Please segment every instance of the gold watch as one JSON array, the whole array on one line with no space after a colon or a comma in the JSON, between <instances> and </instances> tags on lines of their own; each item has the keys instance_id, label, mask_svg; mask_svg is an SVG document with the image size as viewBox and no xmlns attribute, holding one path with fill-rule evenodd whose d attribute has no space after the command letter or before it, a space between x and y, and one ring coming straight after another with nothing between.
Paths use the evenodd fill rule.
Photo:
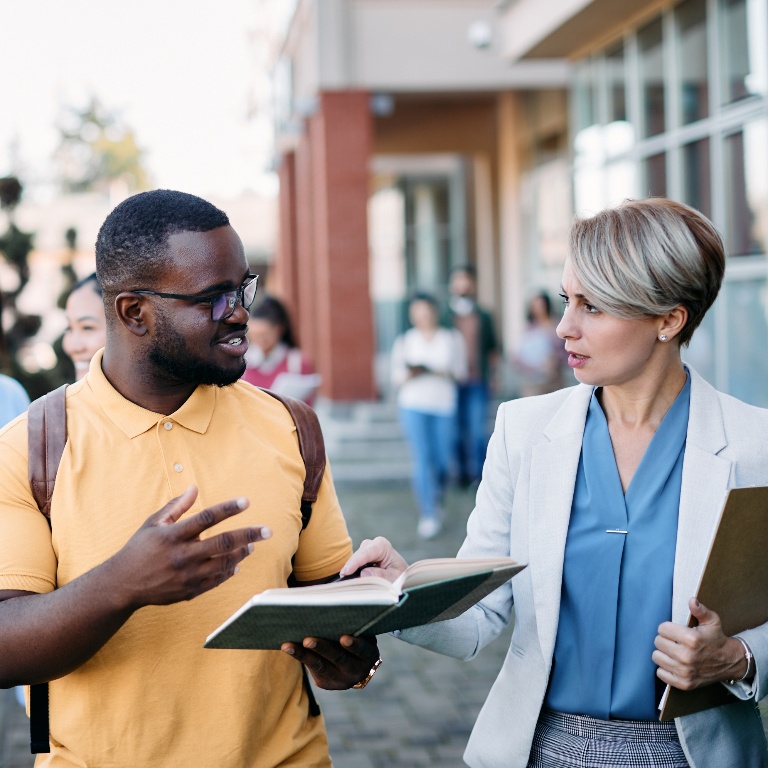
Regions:
<instances>
[{"instance_id":1,"label":"gold watch","mask_svg":"<svg viewBox=\"0 0 768 768\"><path fill-rule=\"evenodd\" d=\"M383 661L381 657L379 657L370 670L367 676L362 680L352 686L353 689L361 689L365 688L372 678L379 667L382 665Z\"/></svg>"}]
</instances>

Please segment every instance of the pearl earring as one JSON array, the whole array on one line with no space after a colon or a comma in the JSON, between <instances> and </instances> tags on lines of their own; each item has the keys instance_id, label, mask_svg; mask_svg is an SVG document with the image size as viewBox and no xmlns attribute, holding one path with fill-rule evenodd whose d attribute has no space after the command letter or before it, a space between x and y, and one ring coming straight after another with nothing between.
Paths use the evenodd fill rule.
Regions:
<instances>
[{"instance_id":1,"label":"pearl earring","mask_svg":"<svg viewBox=\"0 0 768 768\"><path fill-rule=\"evenodd\" d=\"M665 334L663 334L659 337L660 341L665 342L667 341L667 335Z\"/></svg>"}]
</instances>

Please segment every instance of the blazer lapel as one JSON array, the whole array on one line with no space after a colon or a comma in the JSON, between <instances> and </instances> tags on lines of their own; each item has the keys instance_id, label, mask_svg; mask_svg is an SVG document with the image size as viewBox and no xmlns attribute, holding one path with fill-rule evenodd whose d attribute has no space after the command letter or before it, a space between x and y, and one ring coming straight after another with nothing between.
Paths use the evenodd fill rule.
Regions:
<instances>
[{"instance_id":1,"label":"blazer lapel","mask_svg":"<svg viewBox=\"0 0 768 768\"><path fill-rule=\"evenodd\" d=\"M672 621L685 624L689 615L688 600L695 595L719 520L725 498L730 482L732 461L718 455L727 444L721 409L717 391L689 367L691 378L691 394L689 420L683 469L673 583Z\"/></svg>"},{"instance_id":2,"label":"blazer lapel","mask_svg":"<svg viewBox=\"0 0 768 768\"><path fill-rule=\"evenodd\" d=\"M530 539L529 543L531 578L539 640L544 658L550 660L554 651L559 612L565 545L587 411L592 391L591 387L583 385L577 387L556 413L544 430L545 441L535 446L532 451L529 501Z\"/></svg>"}]
</instances>

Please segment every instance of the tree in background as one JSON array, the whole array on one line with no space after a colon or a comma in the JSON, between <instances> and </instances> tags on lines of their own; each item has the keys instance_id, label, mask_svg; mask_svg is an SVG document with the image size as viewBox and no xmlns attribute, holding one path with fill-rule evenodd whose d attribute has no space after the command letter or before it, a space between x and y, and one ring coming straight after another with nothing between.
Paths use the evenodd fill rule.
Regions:
<instances>
[{"instance_id":1,"label":"tree in background","mask_svg":"<svg viewBox=\"0 0 768 768\"><path fill-rule=\"evenodd\" d=\"M128 193L138 192L149 188L149 176L143 164L143 150L139 147L133 130L120 118L118 113L104 107L96 97L92 97L85 109L71 107L66 110L58 127L61 135L60 142L54 156L60 186L65 193L78 193L92 191L107 192L117 184Z\"/></svg>"},{"instance_id":2,"label":"tree in background","mask_svg":"<svg viewBox=\"0 0 768 768\"><path fill-rule=\"evenodd\" d=\"M18 284L13 290L6 292L13 301L22 292L29 279L29 271L28 256L33 246L33 235L22 231L17 226L14 219L14 211L21 199L23 188L19 180L14 176L0 178L0 208L5 214L7 221L7 229L0 237L0 250L6 261L18 275Z\"/></svg>"}]
</instances>

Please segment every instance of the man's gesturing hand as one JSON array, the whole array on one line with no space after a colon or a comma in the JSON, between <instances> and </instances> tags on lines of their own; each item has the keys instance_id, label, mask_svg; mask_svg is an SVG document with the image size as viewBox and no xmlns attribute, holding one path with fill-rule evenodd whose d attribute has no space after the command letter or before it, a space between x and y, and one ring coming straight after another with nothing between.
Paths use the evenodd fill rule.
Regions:
<instances>
[{"instance_id":1,"label":"man's gesturing hand","mask_svg":"<svg viewBox=\"0 0 768 768\"><path fill-rule=\"evenodd\" d=\"M180 522L181 516L191 508L197 497L197 487L191 486L182 495L173 499L159 511L150 516L125 545L112 559L112 567L118 570L126 606L134 610L146 605L169 604L191 599L221 584L237 572L239 563L253 551L253 543L270 538L271 530L263 526L248 527L224 532L204 539L200 538L201 534L226 519L240 513L249 506L247 499L242 498L229 500L206 508Z\"/></svg>"}]
</instances>

